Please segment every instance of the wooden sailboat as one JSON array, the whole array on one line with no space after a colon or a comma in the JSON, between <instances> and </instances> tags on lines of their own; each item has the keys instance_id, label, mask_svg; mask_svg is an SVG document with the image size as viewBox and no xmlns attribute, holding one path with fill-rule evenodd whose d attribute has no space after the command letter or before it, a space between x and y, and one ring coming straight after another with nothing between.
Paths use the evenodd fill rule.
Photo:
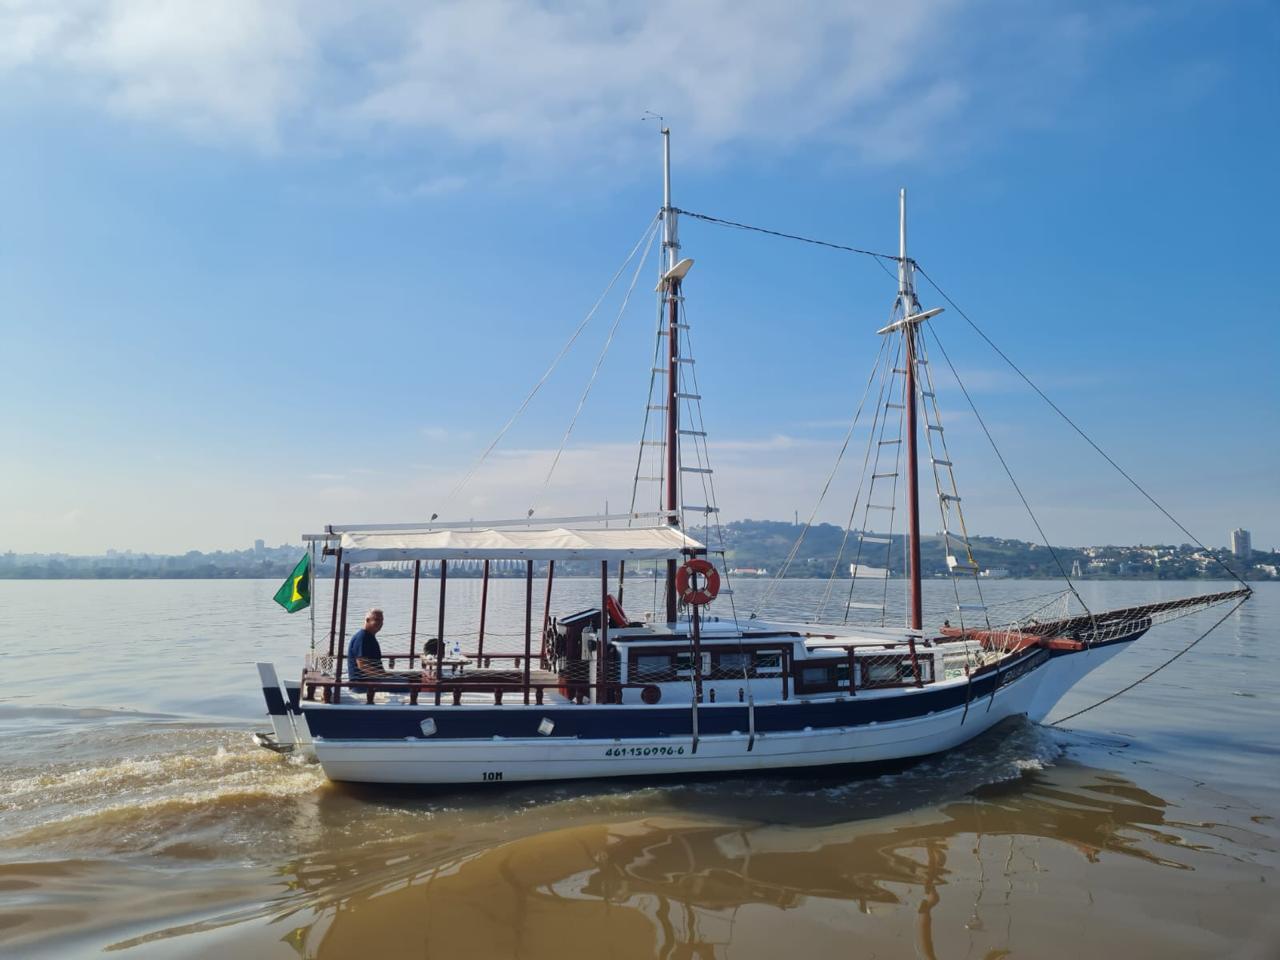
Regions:
<instances>
[{"instance_id":1,"label":"wooden sailboat","mask_svg":"<svg viewBox=\"0 0 1280 960\"><path fill-rule=\"evenodd\" d=\"M908 601L905 625L871 624L850 623L853 590L839 622L781 623L709 613L722 578L707 544L692 537L685 518L717 508L682 504L685 475L710 473L702 458L683 462L680 440L704 441L705 432L681 421L681 410L701 398L683 386L684 285L693 261L679 256L678 211L671 202L669 131L664 130L660 347L666 364L654 368L662 402L648 405L662 413L660 507L621 514L532 520L330 525L307 539L337 560L327 649L313 651L299 676L282 679L272 664L257 665L273 731L259 736L264 746L313 754L331 779L351 781L449 784L786 769L896 760L933 754L962 744L1012 716L1041 720L1073 685L1164 620L1249 596L1247 588L1104 612L1081 609L994 619L984 604L955 603L955 622L925 627L921 579L919 440L923 431L942 513L948 566L955 578L977 577L920 331L941 309L923 309L915 290L916 264L907 255L905 194L901 199L897 297L884 336L882 389L868 442L870 478L863 510L896 508L874 500L885 486L905 495ZM384 653L385 667L374 673L347 650L347 606L351 566L390 561L414 563L413 626L408 650ZM484 645L489 568L492 562L522 564L525 576L524 649L498 651ZM482 561L484 578L478 635L445 643L449 564ZM552 617L550 603L555 564L586 563L600 570L599 605L565 616ZM648 618L631 618L623 611L623 569L628 564L654 564L664 572L663 607ZM416 644L419 577L423 563L439 563L439 618L434 646ZM540 620L533 609L536 563L547 564L547 603ZM865 523L855 534L859 559L867 543L888 542ZM892 410L899 411L900 435L888 436ZM893 471L879 466L883 450L893 450ZM897 467L905 454L905 485Z\"/></svg>"}]
</instances>

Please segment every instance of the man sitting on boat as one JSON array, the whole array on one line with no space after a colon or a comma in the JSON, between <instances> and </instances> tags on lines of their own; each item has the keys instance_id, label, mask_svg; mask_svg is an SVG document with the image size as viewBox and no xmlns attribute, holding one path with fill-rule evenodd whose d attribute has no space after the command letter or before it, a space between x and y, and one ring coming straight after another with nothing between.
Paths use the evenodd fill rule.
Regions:
<instances>
[{"instance_id":1,"label":"man sitting on boat","mask_svg":"<svg viewBox=\"0 0 1280 960\"><path fill-rule=\"evenodd\" d=\"M377 680L385 682L404 682L421 680L418 673L398 673L386 671L382 661L382 653L376 636L384 624L384 614L380 608L372 608L367 612L363 627L352 636L348 651L348 673L350 680ZM353 685L351 689L358 693L367 693L369 688Z\"/></svg>"}]
</instances>

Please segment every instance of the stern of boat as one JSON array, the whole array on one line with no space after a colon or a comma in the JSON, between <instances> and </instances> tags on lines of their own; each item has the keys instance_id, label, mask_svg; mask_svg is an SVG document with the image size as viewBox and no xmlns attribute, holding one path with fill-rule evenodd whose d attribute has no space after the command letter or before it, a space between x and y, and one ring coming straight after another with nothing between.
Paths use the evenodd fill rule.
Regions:
<instances>
[{"instance_id":1,"label":"stern of boat","mask_svg":"<svg viewBox=\"0 0 1280 960\"><path fill-rule=\"evenodd\" d=\"M309 756L312 752L312 743L306 719L300 708L301 686L300 681L280 681L274 665L269 663L257 663L257 667L268 718L272 726L271 731L254 732L253 738L256 744L277 753L286 754L298 752Z\"/></svg>"}]
</instances>

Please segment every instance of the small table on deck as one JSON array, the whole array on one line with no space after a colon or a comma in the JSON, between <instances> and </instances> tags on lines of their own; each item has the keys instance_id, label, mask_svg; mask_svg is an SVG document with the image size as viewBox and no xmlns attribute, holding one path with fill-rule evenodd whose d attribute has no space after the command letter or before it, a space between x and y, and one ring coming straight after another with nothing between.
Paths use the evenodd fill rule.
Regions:
<instances>
[{"instance_id":1,"label":"small table on deck","mask_svg":"<svg viewBox=\"0 0 1280 960\"><path fill-rule=\"evenodd\" d=\"M449 655L442 658L440 662L442 666L448 668L451 676L460 676L469 664L469 659L464 655Z\"/></svg>"}]
</instances>

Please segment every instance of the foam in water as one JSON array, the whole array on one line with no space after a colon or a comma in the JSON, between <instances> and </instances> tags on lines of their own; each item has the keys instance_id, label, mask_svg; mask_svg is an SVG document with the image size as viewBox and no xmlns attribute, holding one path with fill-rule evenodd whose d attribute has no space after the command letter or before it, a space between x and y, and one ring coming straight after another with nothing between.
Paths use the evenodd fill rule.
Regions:
<instances>
[{"instance_id":1,"label":"foam in water","mask_svg":"<svg viewBox=\"0 0 1280 960\"><path fill-rule=\"evenodd\" d=\"M308 797L326 782L316 767L291 764L244 742L246 735L237 731L222 731L223 742L210 751L207 736L191 737L186 751L133 757L87 766L56 763L0 783L0 823L8 836L0 841L6 847L26 847L44 843L78 852L101 848L115 851L153 847L207 827L211 819L231 820L229 838L234 843L236 818L263 801Z\"/></svg>"}]
</instances>

